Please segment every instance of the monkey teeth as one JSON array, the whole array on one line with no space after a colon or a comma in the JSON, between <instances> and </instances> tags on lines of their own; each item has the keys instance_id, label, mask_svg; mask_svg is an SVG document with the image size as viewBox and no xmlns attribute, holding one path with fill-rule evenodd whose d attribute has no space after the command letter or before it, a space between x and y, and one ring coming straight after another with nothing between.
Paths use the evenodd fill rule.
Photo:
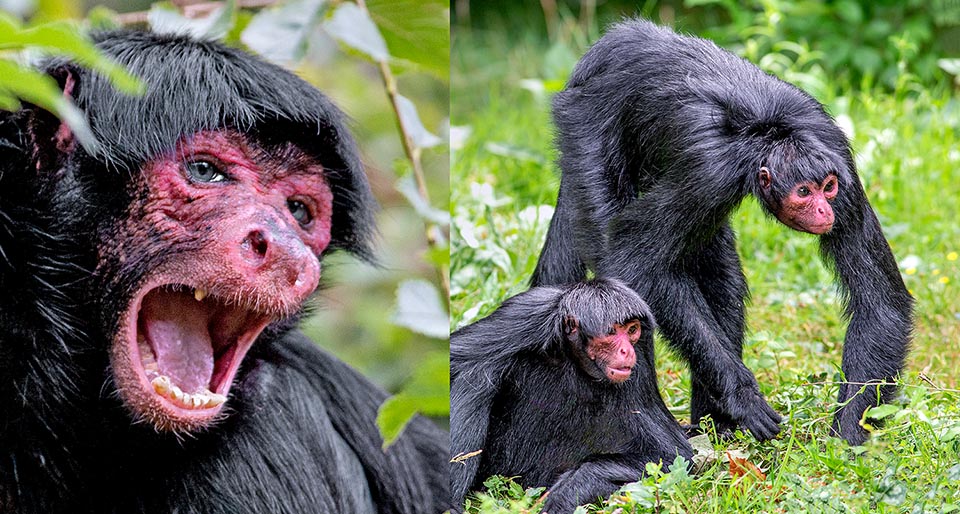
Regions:
<instances>
[{"instance_id":1,"label":"monkey teeth","mask_svg":"<svg viewBox=\"0 0 960 514\"><path fill-rule=\"evenodd\" d=\"M212 392L208 388L192 393L187 393L181 390L168 376L161 374L153 352L144 338L140 337L138 341L141 359L145 373L156 393L182 408L189 409L207 409L216 407L224 403L228 399L224 395Z\"/></svg>"},{"instance_id":2,"label":"monkey teeth","mask_svg":"<svg viewBox=\"0 0 960 514\"><path fill-rule=\"evenodd\" d=\"M154 391L158 394L172 401L179 406L188 409L213 408L222 404L226 401L226 396L212 392L207 389L193 393L185 393L176 385L171 382L170 378L164 375L158 375L151 381Z\"/></svg>"},{"instance_id":3,"label":"monkey teeth","mask_svg":"<svg viewBox=\"0 0 960 514\"><path fill-rule=\"evenodd\" d=\"M202 301L208 294L208 292L202 289L198 288L194 290L194 296L197 301Z\"/></svg>"}]
</instances>

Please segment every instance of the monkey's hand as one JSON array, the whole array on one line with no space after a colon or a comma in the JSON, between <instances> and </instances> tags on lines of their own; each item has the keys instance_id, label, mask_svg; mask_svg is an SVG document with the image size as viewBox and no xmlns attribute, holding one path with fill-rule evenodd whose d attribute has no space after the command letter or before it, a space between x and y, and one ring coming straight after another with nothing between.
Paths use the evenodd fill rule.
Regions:
<instances>
[{"instance_id":1,"label":"monkey's hand","mask_svg":"<svg viewBox=\"0 0 960 514\"><path fill-rule=\"evenodd\" d=\"M624 455L604 455L594 457L563 473L549 490L545 501L544 514L571 514L578 505L587 504L609 496L624 484L637 480L643 474L642 459L632 459Z\"/></svg>"},{"instance_id":2,"label":"monkey's hand","mask_svg":"<svg viewBox=\"0 0 960 514\"><path fill-rule=\"evenodd\" d=\"M743 372L738 374L736 383L722 397L722 406L731 419L742 428L750 431L757 440L762 441L773 439L780 431L780 423L783 419L769 404L760 392L758 383L752 373L744 367Z\"/></svg>"}]
</instances>

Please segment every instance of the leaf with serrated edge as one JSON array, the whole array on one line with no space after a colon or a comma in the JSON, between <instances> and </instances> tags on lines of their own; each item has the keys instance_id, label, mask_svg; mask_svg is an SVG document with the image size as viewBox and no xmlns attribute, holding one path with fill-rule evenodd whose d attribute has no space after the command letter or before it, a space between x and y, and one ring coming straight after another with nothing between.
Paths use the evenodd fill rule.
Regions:
<instances>
[{"instance_id":1,"label":"leaf with serrated edge","mask_svg":"<svg viewBox=\"0 0 960 514\"><path fill-rule=\"evenodd\" d=\"M414 103L405 97L397 94L397 102L399 115L402 121L405 132L410 136L415 146L422 148L429 148L437 145L443 142L443 140L430 132L423 126Z\"/></svg>"},{"instance_id":2,"label":"leaf with serrated edge","mask_svg":"<svg viewBox=\"0 0 960 514\"><path fill-rule=\"evenodd\" d=\"M272 62L283 63L293 62L301 58L306 48L306 40L326 4L325 0L299 0L284 4L277 8L265 9L256 14L241 35L241 41L251 49Z\"/></svg>"},{"instance_id":3,"label":"leaf with serrated edge","mask_svg":"<svg viewBox=\"0 0 960 514\"><path fill-rule=\"evenodd\" d=\"M421 334L436 338L447 338L449 334L449 318L441 301L437 289L428 281L416 279L418 280L406 280L399 285L397 292L397 306L391 320L394 324L402 326Z\"/></svg>"},{"instance_id":4,"label":"leaf with serrated edge","mask_svg":"<svg viewBox=\"0 0 960 514\"><path fill-rule=\"evenodd\" d=\"M427 200L421 196L421 195L412 176L408 176L402 178L397 181L396 186L397 191L403 195L420 216L428 220L446 227L450 224L450 216L449 212L434 208L428 204Z\"/></svg>"},{"instance_id":5,"label":"leaf with serrated edge","mask_svg":"<svg viewBox=\"0 0 960 514\"><path fill-rule=\"evenodd\" d=\"M376 25L364 11L356 5L351 3L342 3L334 12L330 19L325 22L323 26L330 35L347 45L360 51L369 56L375 61L388 61L389 55L386 44Z\"/></svg>"}]
</instances>

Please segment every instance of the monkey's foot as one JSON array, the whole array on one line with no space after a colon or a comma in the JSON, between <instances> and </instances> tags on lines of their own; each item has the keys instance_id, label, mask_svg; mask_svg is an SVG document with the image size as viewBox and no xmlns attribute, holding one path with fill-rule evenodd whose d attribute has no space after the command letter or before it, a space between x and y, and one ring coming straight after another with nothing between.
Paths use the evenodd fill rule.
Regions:
<instances>
[{"instance_id":1,"label":"monkey's foot","mask_svg":"<svg viewBox=\"0 0 960 514\"><path fill-rule=\"evenodd\" d=\"M835 436L843 438L850 444L854 446L862 445L866 441L869 436L869 432L860 424L864 412L868 409L877 406L875 398L864 394L858 394L851 399L835 413L834 419L831 427L831 431ZM849 400L841 398L841 402Z\"/></svg>"}]
</instances>

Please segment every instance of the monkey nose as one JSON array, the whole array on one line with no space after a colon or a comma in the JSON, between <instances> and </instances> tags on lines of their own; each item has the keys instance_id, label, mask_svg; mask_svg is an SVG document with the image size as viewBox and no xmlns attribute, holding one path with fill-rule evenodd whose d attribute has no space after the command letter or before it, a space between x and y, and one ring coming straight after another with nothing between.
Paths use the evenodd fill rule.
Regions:
<instances>
[{"instance_id":1,"label":"monkey nose","mask_svg":"<svg viewBox=\"0 0 960 514\"><path fill-rule=\"evenodd\" d=\"M255 229L250 231L247 235L241 242L241 248L246 259L252 263L259 263L265 259L270 245L263 231L259 229Z\"/></svg>"},{"instance_id":2,"label":"monkey nose","mask_svg":"<svg viewBox=\"0 0 960 514\"><path fill-rule=\"evenodd\" d=\"M241 254L259 280L271 281L292 293L298 298L305 298L317 287L320 276L320 266L319 261L309 248L294 234L277 233L261 227L250 229L240 243Z\"/></svg>"},{"instance_id":3,"label":"monkey nose","mask_svg":"<svg viewBox=\"0 0 960 514\"><path fill-rule=\"evenodd\" d=\"M258 228L252 230L241 240L240 245L242 255L246 261L255 266L260 266L267 258L271 245L264 231Z\"/></svg>"}]
</instances>

